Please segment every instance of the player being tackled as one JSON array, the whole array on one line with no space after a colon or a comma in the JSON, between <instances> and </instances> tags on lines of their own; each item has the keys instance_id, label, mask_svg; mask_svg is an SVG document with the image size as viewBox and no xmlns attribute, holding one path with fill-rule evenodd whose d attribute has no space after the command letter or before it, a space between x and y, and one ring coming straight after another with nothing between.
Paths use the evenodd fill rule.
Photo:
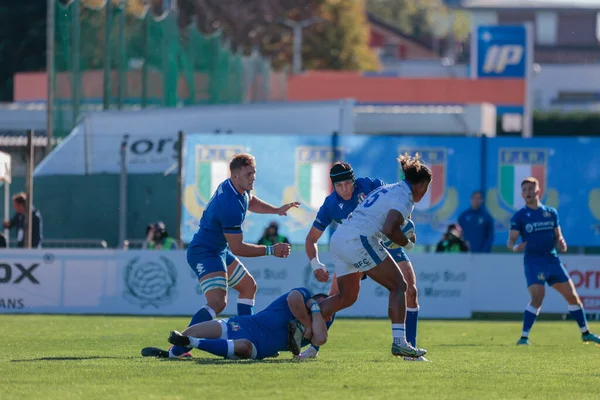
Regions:
<instances>
[{"instance_id":1,"label":"player being tackled","mask_svg":"<svg viewBox=\"0 0 600 400\"><path fill-rule=\"evenodd\" d=\"M363 273L389 290L389 301L388 314L391 320L393 341L391 350L393 355L417 358L425 355L427 350L415 348L407 341L405 331L407 283L400 269L381 242L384 236L400 247L408 245L409 239L401 229L406 220L412 213L415 203L420 201L426 194L432 179L431 169L420 163L418 155L412 157L407 154L398 158L405 176L404 180L394 184L382 186L372 191L339 227L332 236L330 242L330 251L333 257L339 292L320 302L323 318L329 318L336 312L352 305L357 300L360 288L360 281Z\"/></svg>"},{"instance_id":2,"label":"player being tackled","mask_svg":"<svg viewBox=\"0 0 600 400\"><path fill-rule=\"evenodd\" d=\"M334 191L327 196L318 212L311 228L306 237L305 244L306 253L311 263L315 278L320 282L326 282L331 278L324 264L319 261L318 242L326 228L334 221L340 225L371 192L382 186L387 185L382 180L368 177L355 178L353 167L347 162L336 162L330 170L330 178ZM406 253L404 248L394 245L390 247L384 243L391 256L398 265L407 284L406 299L407 310L406 315L406 339L415 348L417 343L417 332L419 309L416 282L416 275L411 262ZM319 350L318 346L311 345L298 355L299 359L317 358ZM337 279L334 273L332 280L329 297L338 293ZM424 357L406 357L406 361L429 361ZM414 245L415 235L409 245ZM410 215L405 216L410 219Z\"/></svg>"}]
</instances>

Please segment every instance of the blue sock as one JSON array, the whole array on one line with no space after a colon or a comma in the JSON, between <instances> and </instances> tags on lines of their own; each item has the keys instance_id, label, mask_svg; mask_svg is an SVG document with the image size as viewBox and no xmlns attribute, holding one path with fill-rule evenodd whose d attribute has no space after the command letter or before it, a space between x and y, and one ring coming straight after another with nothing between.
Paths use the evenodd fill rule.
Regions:
<instances>
[{"instance_id":1,"label":"blue sock","mask_svg":"<svg viewBox=\"0 0 600 400\"><path fill-rule=\"evenodd\" d=\"M531 329L536 320L539 313L539 309L537 309L530 304L529 303L524 312L522 337L528 337Z\"/></svg>"},{"instance_id":2,"label":"blue sock","mask_svg":"<svg viewBox=\"0 0 600 400\"><path fill-rule=\"evenodd\" d=\"M254 299L250 299L238 298L237 306L238 316L249 315L253 315L254 313L254 305L255 303Z\"/></svg>"},{"instance_id":3,"label":"blue sock","mask_svg":"<svg viewBox=\"0 0 600 400\"><path fill-rule=\"evenodd\" d=\"M584 333L588 332L588 329L586 316L584 311L582 307L578 305L569 305L568 308L570 314L572 318L576 320L580 329L582 333Z\"/></svg>"},{"instance_id":4,"label":"blue sock","mask_svg":"<svg viewBox=\"0 0 600 400\"><path fill-rule=\"evenodd\" d=\"M419 308L407 308L406 317L406 339L412 346L416 348L416 342L418 322Z\"/></svg>"},{"instance_id":5,"label":"blue sock","mask_svg":"<svg viewBox=\"0 0 600 400\"><path fill-rule=\"evenodd\" d=\"M233 355L233 340L215 339L201 339L196 347L201 350L215 355L227 358L231 358Z\"/></svg>"},{"instance_id":6,"label":"blue sock","mask_svg":"<svg viewBox=\"0 0 600 400\"><path fill-rule=\"evenodd\" d=\"M188 326L188 327L199 323L209 321L216 317L215 311L207 305L205 305L197 311L197 312L192 318ZM192 348L180 346L173 346L171 349L171 353L175 356L179 356L185 353L190 351Z\"/></svg>"},{"instance_id":7,"label":"blue sock","mask_svg":"<svg viewBox=\"0 0 600 400\"><path fill-rule=\"evenodd\" d=\"M208 321L212 320L216 316L213 310L208 306L203 306L203 307L199 309L195 315L192 318L188 326L192 326L199 323Z\"/></svg>"},{"instance_id":8,"label":"blue sock","mask_svg":"<svg viewBox=\"0 0 600 400\"><path fill-rule=\"evenodd\" d=\"M329 331L330 328L335 320L335 318L336 314L334 313L332 317L331 321L327 321L326 324L327 331ZM316 346L312 344L311 343L311 347L313 347L317 352L320 350L320 346Z\"/></svg>"}]
</instances>

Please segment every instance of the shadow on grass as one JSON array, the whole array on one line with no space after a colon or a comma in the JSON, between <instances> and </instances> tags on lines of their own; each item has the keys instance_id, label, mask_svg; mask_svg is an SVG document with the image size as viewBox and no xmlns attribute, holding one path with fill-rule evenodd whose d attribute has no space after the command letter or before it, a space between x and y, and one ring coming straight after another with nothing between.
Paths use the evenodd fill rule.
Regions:
<instances>
[{"instance_id":1,"label":"shadow on grass","mask_svg":"<svg viewBox=\"0 0 600 400\"><path fill-rule=\"evenodd\" d=\"M291 358L277 359L249 360L233 360L210 358L196 358L189 360L201 365L230 365L245 366L259 364L269 364L274 365L281 364L300 363L304 363L305 361L301 361Z\"/></svg>"},{"instance_id":2,"label":"shadow on grass","mask_svg":"<svg viewBox=\"0 0 600 400\"><path fill-rule=\"evenodd\" d=\"M68 356L63 356L61 357L46 357L30 359L19 359L11 360L11 362L29 362L52 361L79 361L86 360L107 359L132 359L137 357L126 356L122 357L108 356L84 356L80 357Z\"/></svg>"}]
</instances>

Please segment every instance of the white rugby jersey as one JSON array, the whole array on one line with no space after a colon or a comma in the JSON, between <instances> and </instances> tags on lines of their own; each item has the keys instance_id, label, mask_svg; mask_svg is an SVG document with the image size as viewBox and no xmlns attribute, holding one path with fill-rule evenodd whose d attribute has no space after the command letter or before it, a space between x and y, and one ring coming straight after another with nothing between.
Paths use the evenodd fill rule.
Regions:
<instances>
[{"instance_id":1,"label":"white rugby jersey","mask_svg":"<svg viewBox=\"0 0 600 400\"><path fill-rule=\"evenodd\" d=\"M414 207L414 202L412 192L410 186L404 181L382 186L373 191L365 198L342 224L338 228L335 232L345 236L350 235L360 235L368 237L382 238L381 232L389 211L392 209L399 211L406 219L412 214Z\"/></svg>"}]
</instances>

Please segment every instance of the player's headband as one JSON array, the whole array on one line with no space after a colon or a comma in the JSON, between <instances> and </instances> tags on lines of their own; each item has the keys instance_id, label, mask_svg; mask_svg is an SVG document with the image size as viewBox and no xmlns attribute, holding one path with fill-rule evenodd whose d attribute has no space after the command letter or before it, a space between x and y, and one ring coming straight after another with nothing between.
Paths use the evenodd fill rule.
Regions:
<instances>
[{"instance_id":1,"label":"player's headband","mask_svg":"<svg viewBox=\"0 0 600 400\"><path fill-rule=\"evenodd\" d=\"M349 180L355 180L353 169L337 173L331 174L330 175L331 180L333 184L338 183L336 182L341 182Z\"/></svg>"}]
</instances>

